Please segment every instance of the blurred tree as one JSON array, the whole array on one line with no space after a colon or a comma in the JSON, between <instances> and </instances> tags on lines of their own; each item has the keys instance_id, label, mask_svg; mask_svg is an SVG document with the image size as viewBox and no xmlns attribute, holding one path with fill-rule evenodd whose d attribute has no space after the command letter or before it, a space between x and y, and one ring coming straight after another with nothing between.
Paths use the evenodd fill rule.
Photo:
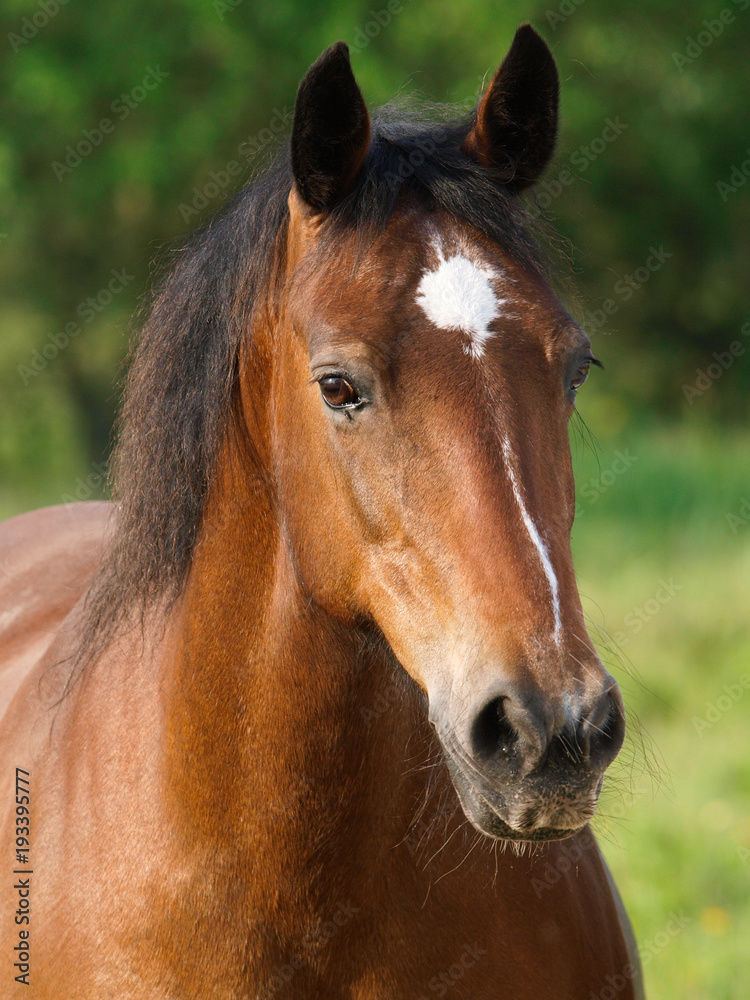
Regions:
<instances>
[{"instance_id":1,"label":"blurred tree","mask_svg":"<svg viewBox=\"0 0 750 1000\"><path fill-rule=\"evenodd\" d=\"M750 354L745 265L748 249L750 142L746 126L750 87L747 53L750 0L727 0L726 7L695 0L681 6L661 0L597 5L581 0L541 3L427 0L311 0L258 5L245 0L126 0L107 8L60 0L6 0L0 15L2 49L0 105L0 322L0 509L22 493L32 502L55 498L105 454L132 315L152 276L152 265L252 175L289 122L298 78L323 48L339 37L351 43L356 73L372 106L416 90L433 99L470 103L504 54L517 24L531 19L553 46L563 78L563 125L559 155L535 196L572 244L581 292L574 312L589 328L610 370L603 407L622 420L649 408L726 419L747 416L750 358L738 354L720 388L687 399L684 390L737 339Z\"/></svg>"}]
</instances>

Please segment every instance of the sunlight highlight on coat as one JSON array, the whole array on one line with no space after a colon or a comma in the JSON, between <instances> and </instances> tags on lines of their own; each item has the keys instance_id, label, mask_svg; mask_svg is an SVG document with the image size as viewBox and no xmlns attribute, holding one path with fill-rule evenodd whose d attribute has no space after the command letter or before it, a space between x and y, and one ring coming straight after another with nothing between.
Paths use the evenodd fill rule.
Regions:
<instances>
[{"instance_id":1,"label":"sunlight highlight on coat","mask_svg":"<svg viewBox=\"0 0 750 1000\"><path fill-rule=\"evenodd\" d=\"M477 360L483 355L485 342L493 335L489 325L500 315L499 308L506 300L497 297L492 283L498 276L492 268L479 266L459 252L447 259L443 255L441 244L438 239L433 245L437 253L439 262L436 269L426 272L422 277L418 286L416 300L431 322L442 329L458 329L468 336L464 346L465 352Z\"/></svg>"},{"instance_id":2,"label":"sunlight highlight on coat","mask_svg":"<svg viewBox=\"0 0 750 1000\"><path fill-rule=\"evenodd\" d=\"M503 441L503 454L506 468L524 523L537 550L551 590L553 611L555 624L554 635L555 642L559 645L562 632L558 581L550 559L548 549L526 507L516 475L514 462L509 442L506 437Z\"/></svg>"}]
</instances>

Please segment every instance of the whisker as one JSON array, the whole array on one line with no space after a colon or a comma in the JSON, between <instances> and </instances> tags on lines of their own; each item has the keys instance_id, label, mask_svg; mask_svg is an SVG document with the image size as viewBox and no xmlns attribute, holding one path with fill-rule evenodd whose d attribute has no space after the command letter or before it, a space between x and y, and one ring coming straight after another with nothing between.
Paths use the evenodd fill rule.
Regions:
<instances>
[{"instance_id":1,"label":"whisker","mask_svg":"<svg viewBox=\"0 0 750 1000\"><path fill-rule=\"evenodd\" d=\"M468 824L468 819L465 819L459 826L455 828L452 834L447 838L443 844L429 859L424 865L422 870L426 870L427 868L432 862L445 848L450 842L458 831L463 830Z\"/></svg>"},{"instance_id":2,"label":"whisker","mask_svg":"<svg viewBox=\"0 0 750 1000\"><path fill-rule=\"evenodd\" d=\"M479 842L483 839L483 835L481 833L477 832L473 843L466 855L462 859L454 868L444 873L435 880L435 885L444 878L459 869L467 859Z\"/></svg>"}]
</instances>

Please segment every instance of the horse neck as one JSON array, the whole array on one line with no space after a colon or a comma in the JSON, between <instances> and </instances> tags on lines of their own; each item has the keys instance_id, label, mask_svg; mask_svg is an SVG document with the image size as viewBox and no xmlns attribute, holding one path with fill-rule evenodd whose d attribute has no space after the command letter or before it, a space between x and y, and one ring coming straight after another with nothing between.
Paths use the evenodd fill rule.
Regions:
<instances>
[{"instance_id":1,"label":"horse neck","mask_svg":"<svg viewBox=\"0 0 750 1000\"><path fill-rule=\"evenodd\" d=\"M382 874L382 865L392 864L393 847L407 835L426 782L425 772L409 768L432 750L417 689L384 649L355 628L336 622L309 597L299 579L275 507L273 491L260 471L231 448L226 448L182 605L178 651L167 689L169 774L180 821L213 852L218 839L232 851L246 851L252 864L263 864L264 884L296 896L325 895L335 869L338 900L348 876L359 891Z\"/></svg>"}]
</instances>

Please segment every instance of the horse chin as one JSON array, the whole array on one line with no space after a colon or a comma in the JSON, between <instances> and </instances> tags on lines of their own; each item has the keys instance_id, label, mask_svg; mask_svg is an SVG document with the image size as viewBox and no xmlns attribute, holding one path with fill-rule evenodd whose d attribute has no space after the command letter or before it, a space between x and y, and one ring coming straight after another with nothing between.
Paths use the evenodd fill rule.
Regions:
<instances>
[{"instance_id":1,"label":"horse chin","mask_svg":"<svg viewBox=\"0 0 750 1000\"><path fill-rule=\"evenodd\" d=\"M460 795L462 806L467 817L474 827L482 834L493 839L506 841L536 843L563 840L571 837L582 830L585 824L570 828L559 828L544 826L527 829L518 829L511 826L485 801L479 810L466 805Z\"/></svg>"},{"instance_id":2,"label":"horse chin","mask_svg":"<svg viewBox=\"0 0 750 1000\"><path fill-rule=\"evenodd\" d=\"M469 781L464 773L456 764L449 753L445 753L454 786L464 813L473 826L482 834L496 840L537 843L562 840L572 837L583 829L590 819L591 815L582 816L575 821L569 810L565 810L564 826L537 824L530 826L514 826L502 816L508 812L506 798L499 792L478 789L475 784Z\"/></svg>"}]
</instances>

